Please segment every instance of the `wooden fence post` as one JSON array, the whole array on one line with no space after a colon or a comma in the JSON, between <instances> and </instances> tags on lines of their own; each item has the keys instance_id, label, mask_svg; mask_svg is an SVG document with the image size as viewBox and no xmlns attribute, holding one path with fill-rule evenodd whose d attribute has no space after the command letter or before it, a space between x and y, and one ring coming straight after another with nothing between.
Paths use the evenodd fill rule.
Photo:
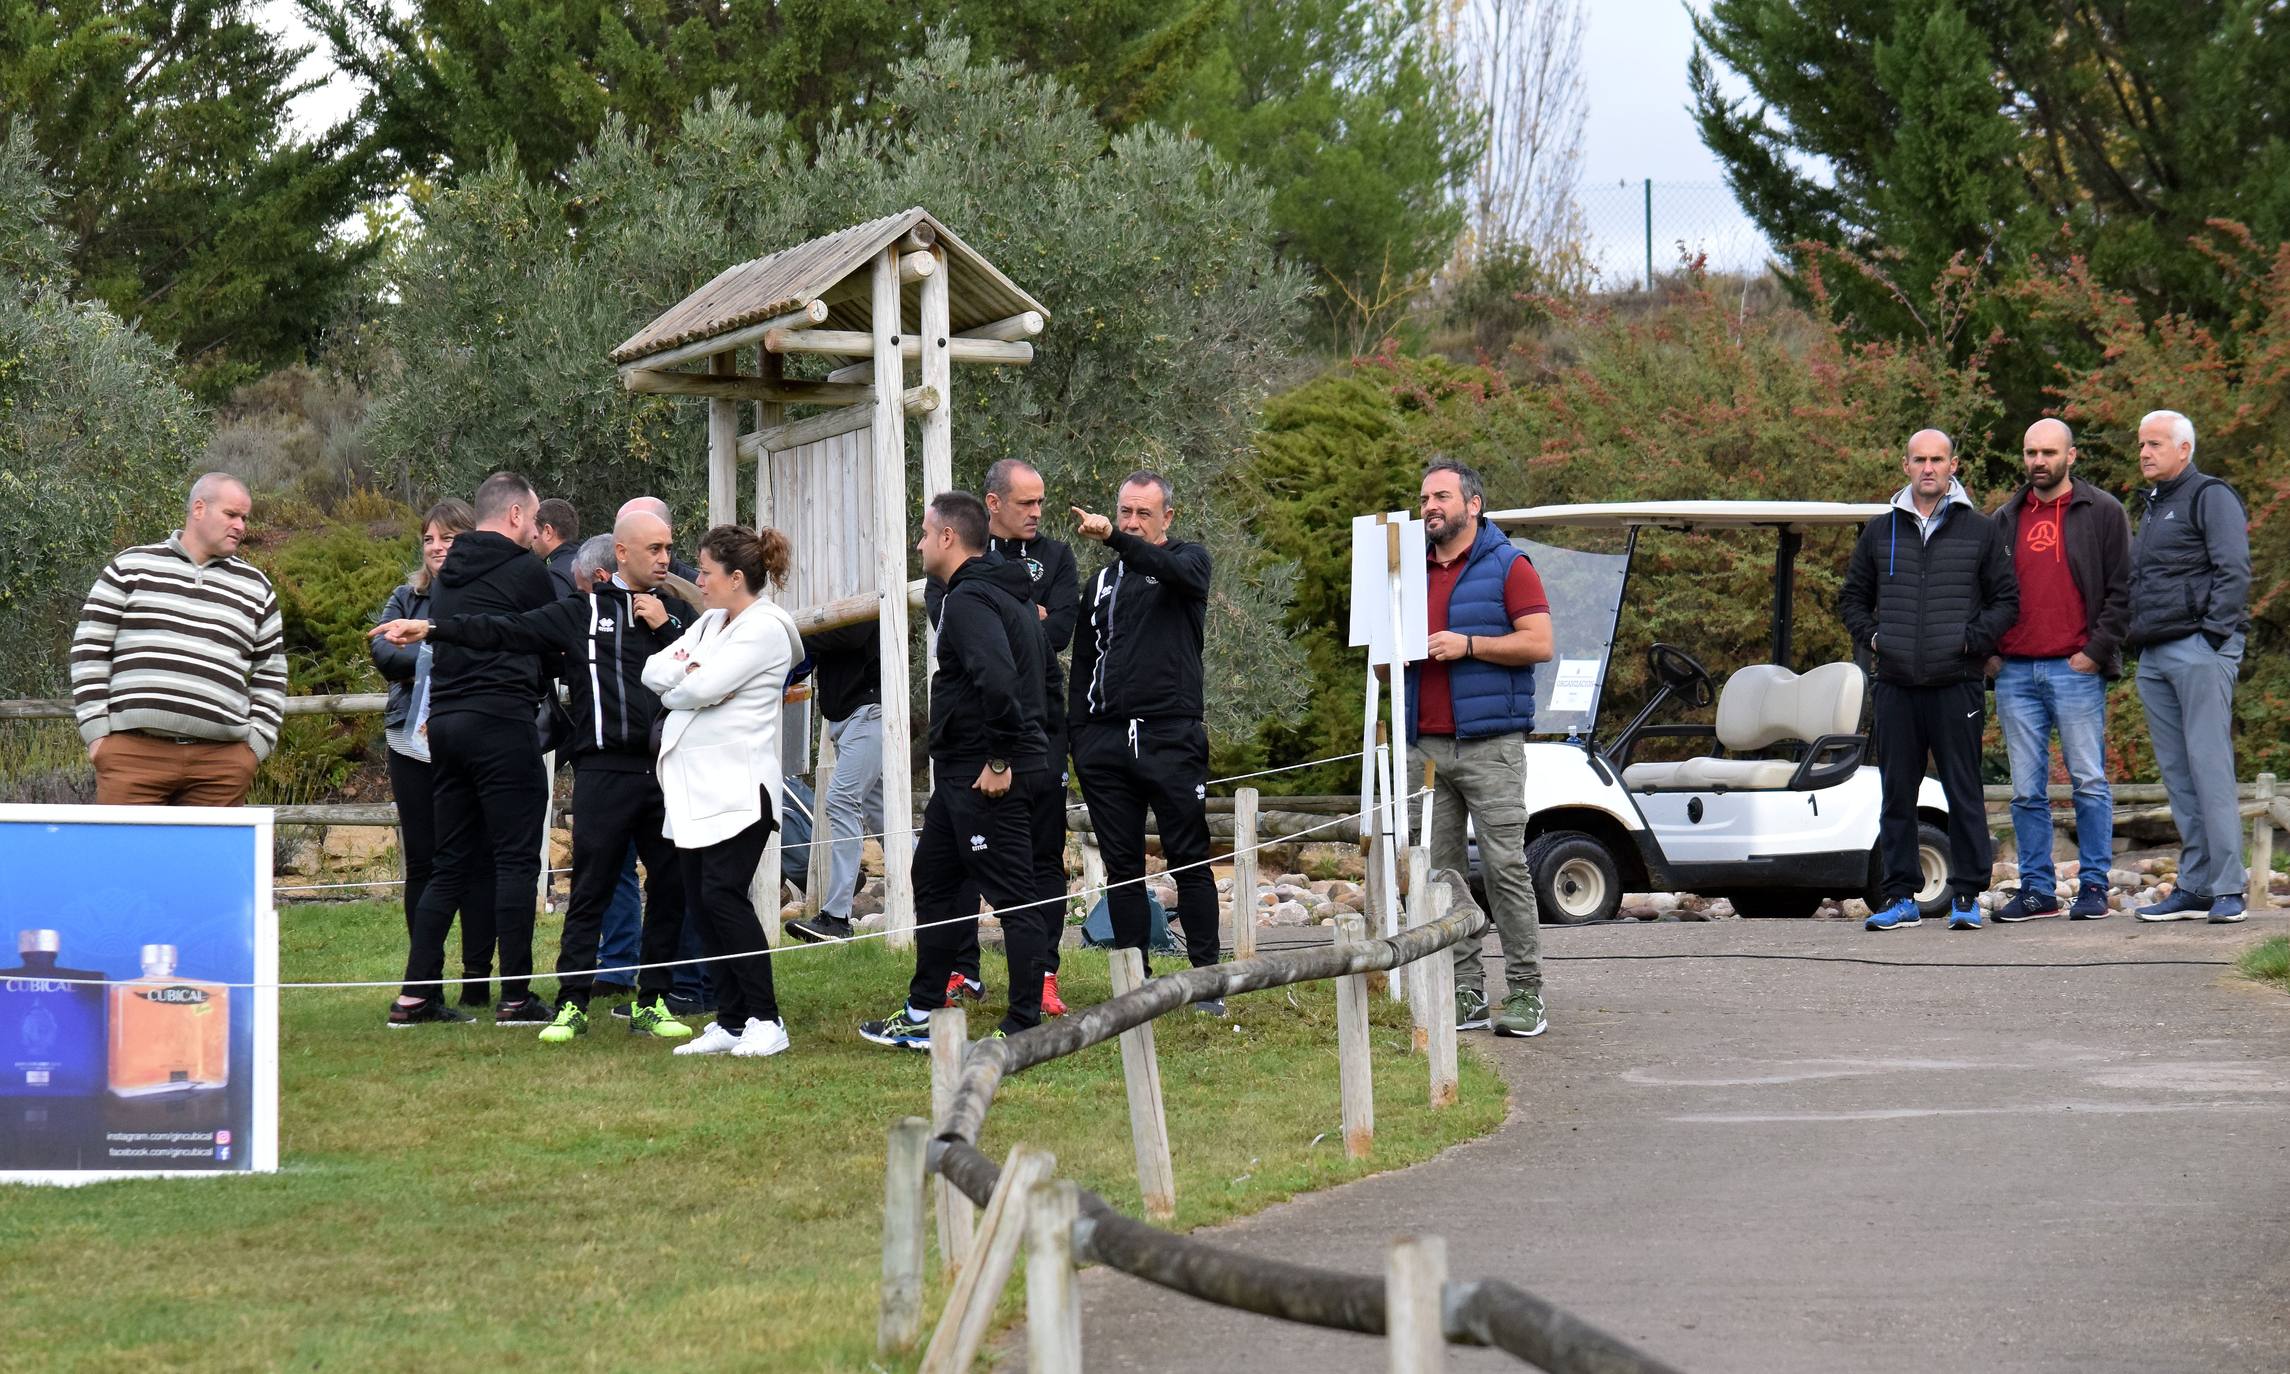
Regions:
<instances>
[{"instance_id":1,"label":"wooden fence post","mask_svg":"<svg viewBox=\"0 0 2290 1374\"><path fill-rule=\"evenodd\" d=\"M1387 885L1387 869L1391 861L1388 834L1379 820L1370 838L1365 875L1363 924L1365 929L1380 930L1390 924L1391 918L1388 913L1394 895Z\"/></svg>"},{"instance_id":2,"label":"wooden fence post","mask_svg":"<svg viewBox=\"0 0 2290 1374\"><path fill-rule=\"evenodd\" d=\"M831 785L837 751L831 732L832 724L822 719L815 762L813 820L804 894L804 914L807 918L819 916L832 871L832 825L826 814L827 794Z\"/></svg>"},{"instance_id":3,"label":"wooden fence post","mask_svg":"<svg viewBox=\"0 0 2290 1374\"><path fill-rule=\"evenodd\" d=\"M956 1278L919 1369L922 1374L962 1374L971 1369L1012 1270L1020 1244L1026 1233L1026 1214L1035 1187L1048 1178L1055 1165L1051 1153L1020 1144L1013 1146L982 1218L977 1255Z\"/></svg>"},{"instance_id":4,"label":"wooden fence post","mask_svg":"<svg viewBox=\"0 0 2290 1374\"><path fill-rule=\"evenodd\" d=\"M932 1112L934 1131L945 1128L958 1084L962 1059L967 1046L966 1011L957 1005L934 1010L931 1019ZM974 1206L942 1176L934 1180L937 1233L942 1275L952 1278L968 1265L973 1253Z\"/></svg>"},{"instance_id":5,"label":"wooden fence post","mask_svg":"<svg viewBox=\"0 0 2290 1374\"><path fill-rule=\"evenodd\" d=\"M1429 1048L1431 1018L1429 1002L1429 966L1437 956L1411 962L1403 972L1407 987L1407 999L1411 1014L1411 1053L1427 1053ZM1407 857L1408 888L1405 926L1411 930L1429 921L1430 883L1429 853L1426 845L1410 846Z\"/></svg>"},{"instance_id":6,"label":"wooden fence post","mask_svg":"<svg viewBox=\"0 0 2290 1374\"><path fill-rule=\"evenodd\" d=\"M1443 1319L1443 1287L1448 1274L1444 1238L1437 1236L1401 1237L1389 1245L1386 1261L1386 1324L1390 1374L1436 1374L1445 1369L1446 1346Z\"/></svg>"},{"instance_id":7,"label":"wooden fence post","mask_svg":"<svg viewBox=\"0 0 2290 1374\"><path fill-rule=\"evenodd\" d=\"M919 1117L906 1117L891 1127L886 1162L881 1290L876 1347L878 1354L890 1354L910 1349L920 1334L926 1235L924 1188L929 1122Z\"/></svg>"},{"instance_id":8,"label":"wooden fence post","mask_svg":"<svg viewBox=\"0 0 2290 1374\"><path fill-rule=\"evenodd\" d=\"M2261 807L2253 821L2250 871L2248 881L2249 905L2260 910L2271 909L2271 871L2273 859L2274 823L2271 804L2275 798L2276 776L2264 771L2257 776L2254 794Z\"/></svg>"},{"instance_id":9,"label":"wooden fence post","mask_svg":"<svg viewBox=\"0 0 2290 1374\"><path fill-rule=\"evenodd\" d=\"M1429 1004L1429 1105L1436 1109L1453 1105L1459 1097L1459 1077L1453 951L1449 949L1436 952L1423 961L1426 966L1426 999ZM1427 908L1429 919L1436 922L1448 916L1452 906L1452 892L1444 881L1432 885Z\"/></svg>"},{"instance_id":10,"label":"wooden fence post","mask_svg":"<svg viewBox=\"0 0 2290 1374\"><path fill-rule=\"evenodd\" d=\"M1073 1257L1072 1232L1079 1215L1078 1186L1070 1180L1049 1180L1034 1186L1028 1212L1027 1317L1030 1374L1082 1374L1078 1275Z\"/></svg>"},{"instance_id":11,"label":"wooden fence post","mask_svg":"<svg viewBox=\"0 0 2290 1374\"><path fill-rule=\"evenodd\" d=\"M1246 960L1256 956L1257 889L1259 864L1257 850L1259 791L1253 787L1241 787L1235 793L1231 908L1234 960Z\"/></svg>"},{"instance_id":12,"label":"wooden fence post","mask_svg":"<svg viewBox=\"0 0 2290 1374\"><path fill-rule=\"evenodd\" d=\"M1374 1129L1372 1067L1370 1059L1367 986L1363 975L1349 974L1336 979L1340 1081L1343 1133L1347 1155L1355 1159L1366 1158L1370 1151ZM1338 948L1365 943L1368 937L1365 917L1347 912L1336 919Z\"/></svg>"},{"instance_id":13,"label":"wooden fence post","mask_svg":"<svg viewBox=\"0 0 2290 1374\"><path fill-rule=\"evenodd\" d=\"M1174 1217L1174 1180L1152 1024L1148 1022L1120 1034L1120 1047L1141 1193L1148 1220L1167 1221ZM1123 948L1112 951L1110 966L1113 994L1117 997L1138 988L1146 979L1142 952L1135 949Z\"/></svg>"}]
</instances>

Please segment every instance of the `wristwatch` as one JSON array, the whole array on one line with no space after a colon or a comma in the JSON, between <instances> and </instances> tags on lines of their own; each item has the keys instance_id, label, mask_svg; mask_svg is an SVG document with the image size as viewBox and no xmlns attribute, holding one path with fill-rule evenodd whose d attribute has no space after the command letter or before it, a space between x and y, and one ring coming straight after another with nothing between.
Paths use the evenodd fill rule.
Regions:
<instances>
[{"instance_id":1,"label":"wristwatch","mask_svg":"<svg viewBox=\"0 0 2290 1374\"><path fill-rule=\"evenodd\" d=\"M986 766L989 771L997 775L1007 774L1010 767L1008 760L996 758L991 758L986 761Z\"/></svg>"}]
</instances>

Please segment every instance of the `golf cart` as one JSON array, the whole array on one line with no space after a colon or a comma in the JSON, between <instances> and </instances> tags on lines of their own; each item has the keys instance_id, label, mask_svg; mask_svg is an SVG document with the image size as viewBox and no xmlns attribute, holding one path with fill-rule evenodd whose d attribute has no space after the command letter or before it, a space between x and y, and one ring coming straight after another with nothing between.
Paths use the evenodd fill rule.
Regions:
<instances>
[{"instance_id":1,"label":"golf cart","mask_svg":"<svg viewBox=\"0 0 2290 1374\"><path fill-rule=\"evenodd\" d=\"M1825 897L1879 900L1879 776L1860 725L1867 682L1860 666L1844 661L1794 671L1792 645L1795 564L1807 530L1863 524L1885 511L1881 504L1747 501L1670 501L1537 507L1489 513L1488 518L1533 560L1553 608L1555 657L1536 669L1535 733L1526 746L1526 855L1545 922L1574 923L1612 918L1625 891L1680 890L1727 899L1744 916L1807 917ZM1647 530L1756 533L1774 536L1770 661L1737 668L1721 687L1687 647L1656 643L1646 651L1652 695L1625 725L1601 734L1599 713L1639 532ZM1919 793L1920 904L1928 917L1948 907L1946 805L1937 782L1927 777ZM1708 742L1680 761L1634 761L1641 743L1663 737ZM1592 531L1608 551L1595 552L1545 541L1565 531ZM1715 701L1715 724L1684 723L1673 717Z\"/></svg>"}]
</instances>

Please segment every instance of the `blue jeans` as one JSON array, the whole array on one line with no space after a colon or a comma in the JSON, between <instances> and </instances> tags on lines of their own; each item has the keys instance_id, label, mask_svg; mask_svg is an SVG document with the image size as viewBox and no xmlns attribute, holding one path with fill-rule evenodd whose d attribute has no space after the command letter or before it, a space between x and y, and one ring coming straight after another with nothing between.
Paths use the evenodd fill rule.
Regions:
<instances>
[{"instance_id":1,"label":"blue jeans","mask_svg":"<svg viewBox=\"0 0 2290 1374\"><path fill-rule=\"evenodd\" d=\"M1996 707L2011 762L2013 796L2011 807L2022 890L2046 898L2057 894L2053 857L2054 833L2047 794L2050 771L2050 738L2057 731L2061 755L2072 786L2082 881L2103 885L2112 859L2113 796L2105 774L2105 730L2106 681L2101 675L2076 672L2066 659L2006 659L1995 684Z\"/></svg>"},{"instance_id":2,"label":"blue jeans","mask_svg":"<svg viewBox=\"0 0 2290 1374\"><path fill-rule=\"evenodd\" d=\"M637 853L632 844L628 850L613 897L602 919L598 967L621 968L640 963L641 895L637 878ZM607 975L604 981L635 986L639 976L633 972Z\"/></svg>"}]
</instances>

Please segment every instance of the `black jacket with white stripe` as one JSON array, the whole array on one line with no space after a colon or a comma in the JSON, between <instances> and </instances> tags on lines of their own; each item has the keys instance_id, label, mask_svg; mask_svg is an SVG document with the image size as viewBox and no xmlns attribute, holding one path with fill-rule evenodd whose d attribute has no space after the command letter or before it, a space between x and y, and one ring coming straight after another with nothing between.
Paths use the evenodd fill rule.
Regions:
<instances>
[{"instance_id":1,"label":"black jacket with white stripe","mask_svg":"<svg viewBox=\"0 0 2290 1374\"><path fill-rule=\"evenodd\" d=\"M429 633L432 642L484 649L562 653L574 733L568 749L576 765L639 771L653 767L652 725L661 710L658 696L640 682L644 663L654 654L675 644L699 613L682 601L657 593L668 618L655 630L631 612L631 590L608 583L521 614L462 616L435 621Z\"/></svg>"},{"instance_id":2,"label":"black jacket with white stripe","mask_svg":"<svg viewBox=\"0 0 2290 1374\"><path fill-rule=\"evenodd\" d=\"M1116 559L1093 576L1083 596L1082 618L1074 639L1068 719L1074 726L1166 718L1198 721L1203 718L1203 656L1206 609L1212 574L1210 555L1202 545L1172 538L1159 546L1117 529L1105 542Z\"/></svg>"}]
</instances>

